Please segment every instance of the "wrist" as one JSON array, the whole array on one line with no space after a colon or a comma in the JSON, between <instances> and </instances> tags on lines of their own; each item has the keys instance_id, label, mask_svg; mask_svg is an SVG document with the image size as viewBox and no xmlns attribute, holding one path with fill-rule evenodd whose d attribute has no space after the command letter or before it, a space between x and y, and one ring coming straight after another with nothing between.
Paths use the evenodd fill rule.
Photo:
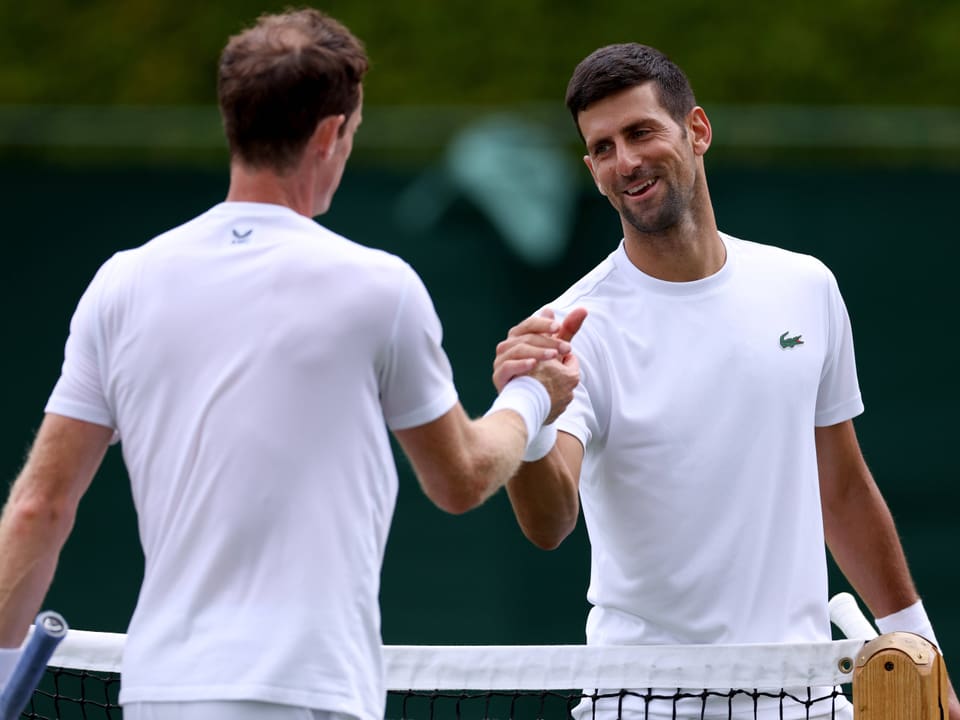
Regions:
<instances>
[{"instance_id":1,"label":"wrist","mask_svg":"<svg viewBox=\"0 0 960 720\"><path fill-rule=\"evenodd\" d=\"M512 410L520 415L524 423L527 435L525 453L537 438L541 428L549 414L551 407L551 400L546 388L541 382L530 376L521 376L512 379L504 387L485 415L507 409Z\"/></svg>"},{"instance_id":2,"label":"wrist","mask_svg":"<svg viewBox=\"0 0 960 720\"><path fill-rule=\"evenodd\" d=\"M875 622L881 633L900 631L909 632L923 637L942 651L933 631L932 625L926 613L921 600L917 600L915 603L899 611L880 618L875 618Z\"/></svg>"},{"instance_id":3,"label":"wrist","mask_svg":"<svg viewBox=\"0 0 960 720\"><path fill-rule=\"evenodd\" d=\"M557 428L555 422L547 425L543 425L533 438L528 441L527 449L523 458L524 462L534 462L539 460L546 456L552 449L556 442L557 436Z\"/></svg>"}]
</instances>

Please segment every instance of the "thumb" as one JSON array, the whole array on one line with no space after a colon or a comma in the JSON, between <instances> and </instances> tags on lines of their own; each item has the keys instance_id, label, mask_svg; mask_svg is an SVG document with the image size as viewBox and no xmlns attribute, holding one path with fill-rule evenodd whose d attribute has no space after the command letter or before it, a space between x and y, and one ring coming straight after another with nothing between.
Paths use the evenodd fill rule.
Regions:
<instances>
[{"instance_id":1,"label":"thumb","mask_svg":"<svg viewBox=\"0 0 960 720\"><path fill-rule=\"evenodd\" d=\"M570 311L562 321L560 329L556 334L559 339L570 341L579 330L588 314L585 308L580 307Z\"/></svg>"}]
</instances>

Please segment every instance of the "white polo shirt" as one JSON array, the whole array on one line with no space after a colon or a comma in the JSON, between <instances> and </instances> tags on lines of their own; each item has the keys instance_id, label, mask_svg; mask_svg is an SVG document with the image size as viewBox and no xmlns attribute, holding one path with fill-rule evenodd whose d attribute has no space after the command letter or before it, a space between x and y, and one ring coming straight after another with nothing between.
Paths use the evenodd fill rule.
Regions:
<instances>
[{"instance_id":1,"label":"white polo shirt","mask_svg":"<svg viewBox=\"0 0 960 720\"><path fill-rule=\"evenodd\" d=\"M145 558L145 576L129 632L123 663L121 701L255 700L304 706L380 720L385 708L378 595L381 565L397 491L397 477L387 431L430 423L457 402L450 366L441 346L441 327L427 292L415 271L395 256L357 245L283 206L251 203L224 203L139 248L117 254L102 266L81 300L72 321L62 373L46 411L116 428L130 477Z\"/></svg>"}]
</instances>

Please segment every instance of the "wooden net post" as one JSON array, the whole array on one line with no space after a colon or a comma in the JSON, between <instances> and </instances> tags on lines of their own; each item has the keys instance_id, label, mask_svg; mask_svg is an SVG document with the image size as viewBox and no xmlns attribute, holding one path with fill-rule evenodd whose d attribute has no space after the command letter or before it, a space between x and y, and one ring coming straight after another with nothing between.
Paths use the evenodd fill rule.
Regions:
<instances>
[{"instance_id":1,"label":"wooden net post","mask_svg":"<svg viewBox=\"0 0 960 720\"><path fill-rule=\"evenodd\" d=\"M945 717L948 699L948 684L944 662L936 647L920 636L905 632L895 632L882 635L866 643L857 657L853 680L854 720L940 720Z\"/></svg>"}]
</instances>

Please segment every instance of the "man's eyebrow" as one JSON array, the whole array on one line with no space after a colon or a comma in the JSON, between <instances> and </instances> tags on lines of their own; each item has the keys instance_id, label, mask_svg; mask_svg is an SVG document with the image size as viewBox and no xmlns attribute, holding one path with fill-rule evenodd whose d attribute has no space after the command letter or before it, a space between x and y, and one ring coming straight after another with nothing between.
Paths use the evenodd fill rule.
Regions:
<instances>
[{"instance_id":1,"label":"man's eyebrow","mask_svg":"<svg viewBox=\"0 0 960 720\"><path fill-rule=\"evenodd\" d=\"M657 122L654 118L644 117L633 121L619 128L614 133L608 133L591 140L587 143L587 147L591 148L604 142L609 142L612 137L618 135L625 135L645 127L659 126L661 123Z\"/></svg>"}]
</instances>

